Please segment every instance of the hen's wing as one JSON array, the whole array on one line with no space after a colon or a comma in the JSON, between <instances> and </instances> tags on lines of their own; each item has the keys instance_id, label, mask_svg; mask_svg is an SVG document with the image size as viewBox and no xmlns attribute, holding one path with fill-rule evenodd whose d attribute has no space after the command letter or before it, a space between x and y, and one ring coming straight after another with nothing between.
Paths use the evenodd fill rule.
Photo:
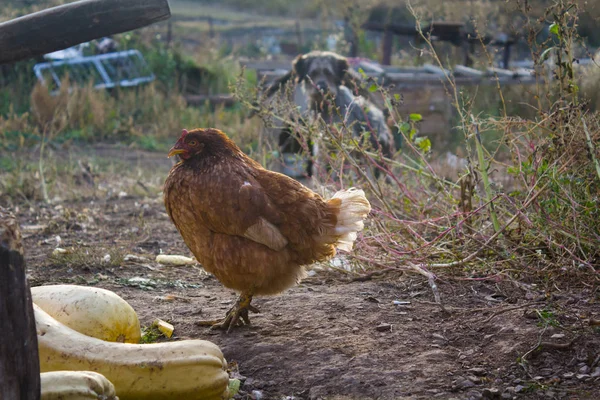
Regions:
<instances>
[{"instance_id":1,"label":"hen's wing","mask_svg":"<svg viewBox=\"0 0 600 400\"><path fill-rule=\"evenodd\" d=\"M239 191L239 202L241 213L245 219L242 226L247 227L244 231L243 236L254 241L265 245L274 250L280 251L287 245L288 241L274 223L282 223L278 212L273 206L262 188L254 186L246 181L241 187Z\"/></svg>"},{"instance_id":2,"label":"hen's wing","mask_svg":"<svg viewBox=\"0 0 600 400\"><path fill-rule=\"evenodd\" d=\"M217 169L210 174L197 174L181 169L174 171L167 180L165 188L167 211L178 228L183 225L193 223L211 232L232 235L241 236L262 244L274 250L280 251L287 245L288 241L278 228L282 221L280 214L269 198L260 184L245 170L232 165L227 165Z\"/></svg>"}]
</instances>

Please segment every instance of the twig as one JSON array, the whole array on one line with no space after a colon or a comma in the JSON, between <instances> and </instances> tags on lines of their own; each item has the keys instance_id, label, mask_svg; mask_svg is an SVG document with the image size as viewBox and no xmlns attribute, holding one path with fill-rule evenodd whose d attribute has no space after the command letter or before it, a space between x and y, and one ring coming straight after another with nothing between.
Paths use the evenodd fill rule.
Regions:
<instances>
[{"instance_id":1,"label":"twig","mask_svg":"<svg viewBox=\"0 0 600 400\"><path fill-rule=\"evenodd\" d=\"M511 311L523 308L539 303L540 302L529 302L531 303L522 304L522 305L505 308L495 312L485 320L483 322L484 324L489 322L495 317L501 314Z\"/></svg>"},{"instance_id":2,"label":"twig","mask_svg":"<svg viewBox=\"0 0 600 400\"><path fill-rule=\"evenodd\" d=\"M371 272L367 274L356 277L351 279L350 282L363 282L368 281L375 277L382 275L388 272L402 271L403 270L396 267L389 267L384 269Z\"/></svg>"},{"instance_id":3,"label":"twig","mask_svg":"<svg viewBox=\"0 0 600 400\"><path fill-rule=\"evenodd\" d=\"M540 342L538 348L541 349L543 348L555 350L564 350L569 349L573 345L577 338L573 338L570 342L566 343L560 343L544 342Z\"/></svg>"},{"instance_id":4,"label":"twig","mask_svg":"<svg viewBox=\"0 0 600 400\"><path fill-rule=\"evenodd\" d=\"M548 327L548 325L546 325L543 330L540 334L538 340L538 341L535 346L529 349L524 355L520 357L520 362L519 364L524 368L527 373L530 373L526 370L525 365L527 356L531 354L533 352L541 345L543 336Z\"/></svg>"},{"instance_id":5,"label":"twig","mask_svg":"<svg viewBox=\"0 0 600 400\"><path fill-rule=\"evenodd\" d=\"M424 276L428 278L428 282L434 295L435 302L436 302L444 313L448 313L441 300L441 297L437 285L435 281L435 275L432 273L426 270L422 267L414 264L409 264L409 267Z\"/></svg>"}]
</instances>

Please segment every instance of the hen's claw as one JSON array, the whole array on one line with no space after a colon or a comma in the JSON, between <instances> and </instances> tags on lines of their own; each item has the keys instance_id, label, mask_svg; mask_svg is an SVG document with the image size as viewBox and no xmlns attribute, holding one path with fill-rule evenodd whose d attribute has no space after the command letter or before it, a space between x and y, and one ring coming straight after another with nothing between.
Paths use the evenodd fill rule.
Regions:
<instances>
[{"instance_id":1,"label":"hen's claw","mask_svg":"<svg viewBox=\"0 0 600 400\"><path fill-rule=\"evenodd\" d=\"M221 329L226 330L228 334L234 326L250 325L249 311L256 313L260 312L257 308L251 305L252 296L242 294L233 307L227 312L226 317L222 320L217 320L199 321L197 325L206 326L211 326L210 330L217 329Z\"/></svg>"}]
</instances>

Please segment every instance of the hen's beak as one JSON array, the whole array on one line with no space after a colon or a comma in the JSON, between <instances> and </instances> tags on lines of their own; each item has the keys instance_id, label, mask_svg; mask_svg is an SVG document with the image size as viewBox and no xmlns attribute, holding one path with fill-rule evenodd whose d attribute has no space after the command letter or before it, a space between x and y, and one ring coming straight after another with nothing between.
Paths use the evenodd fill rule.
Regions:
<instances>
[{"instance_id":1,"label":"hen's beak","mask_svg":"<svg viewBox=\"0 0 600 400\"><path fill-rule=\"evenodd\" d=\"M173 157L173 156L182 154L186 152L186 150L178 148L172 147L168 154L168 158Z\"/></svg>"}]
</instances>

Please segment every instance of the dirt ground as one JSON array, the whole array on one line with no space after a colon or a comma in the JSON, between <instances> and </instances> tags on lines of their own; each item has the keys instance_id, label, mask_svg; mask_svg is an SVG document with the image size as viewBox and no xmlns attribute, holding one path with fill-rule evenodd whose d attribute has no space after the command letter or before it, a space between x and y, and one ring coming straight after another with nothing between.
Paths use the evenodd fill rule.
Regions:
<instances>
[{"instance_id":1,"label":"dirt ground","mask_svg":"<svg viewBox=\"0 0 600 400\"><path fill-rule=\"evenodd\" d=\"M352 275L329 269L316 270L300 285L276 297L257 298L254 303L262 312L251 316L252 324L227 334L196 325L197 320L221 317L234 302L236 296L198 266L173 267L161 266L153 260L159 253L191 255L165 213L160 197L132 197L120 192L108 200L86 199L59 205L34 204L16 209L24 234L29 277L32 286L59 283L92 285L109 289L119 294L135 308L143 325L150 325L156 317L171 322L175 327L174 340L191 338L211 340L221 347L232 368L232 374L243 381L238 398L251 399L512 399L600 399L600 297L597 288L582 288L578 291L545 293L534 286L509 282L487 282L446 277L438 282L447 312L443 312L435 302L427 282L417 276L396 274L365 281L352 281ZM56 247L75 250L69 256L51 256ZM126 254L144 258L131 260Z\"/></svg>"}]
</instances>

